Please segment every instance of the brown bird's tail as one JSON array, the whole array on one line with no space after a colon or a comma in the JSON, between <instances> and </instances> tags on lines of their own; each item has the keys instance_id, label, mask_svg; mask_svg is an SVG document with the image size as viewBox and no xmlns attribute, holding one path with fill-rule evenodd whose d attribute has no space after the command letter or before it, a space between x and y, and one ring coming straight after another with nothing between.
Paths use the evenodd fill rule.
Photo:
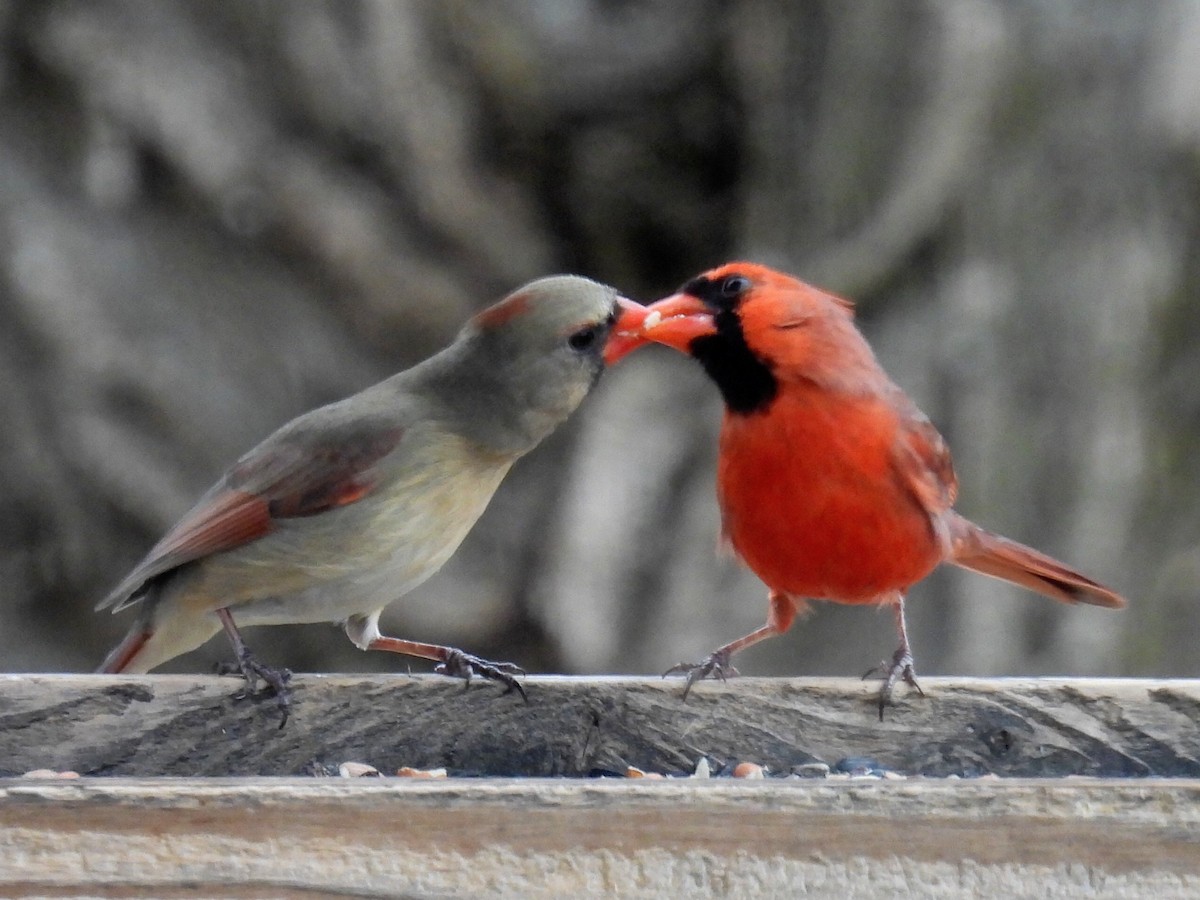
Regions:
<instances>
[{"instance_id":1,"label":"brown bird's tail","mask_svg":"<svg viewBox=\"0 0 1200 900\"><path fill-rule=\"evenodd\" d=\"M1072 603L1080 602L1110 608L1126 607L1126 600L1115 592L1039 551L984 530L960 517L954 528L954 550L951 562L968 569L1014 583L1056 600Z\"/></svg>"},{"instance_id":2,"label":"brown bird's tail","mask_svg":"<svg viewBox=\"0 0 1200 900\"><path fill-rule=\"evenodd\" d=\"M110 652L97 670L96 674L116 674L125 672L135 658L149 640L152 634L150 628L140 625L135 625L118 645Z\"/></svg>"}]
</instances>

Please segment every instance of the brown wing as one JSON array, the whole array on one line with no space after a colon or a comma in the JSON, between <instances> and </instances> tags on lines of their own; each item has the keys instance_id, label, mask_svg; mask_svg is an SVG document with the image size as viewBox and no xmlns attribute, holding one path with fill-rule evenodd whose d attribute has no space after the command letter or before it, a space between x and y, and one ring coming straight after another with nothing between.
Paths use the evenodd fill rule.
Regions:
<instances>
[{"instance_id":1,"label":"brown wing","mask_svg":"<svg viewBox=\"0 0 1200 900\"><path fill-rule=\"evenodd\" d=\"M246 545L272 532L278 520L313 515L357 501L368 494L376 484L375 464L398 446L404 430L396 426L366 423L356 428L340 429L336 438L291 430L281 431L241 459L198 503L175 524L120 584L96 608L118 611L138 601L150 581L188 562Z\"/></svg>"}]
</instances>

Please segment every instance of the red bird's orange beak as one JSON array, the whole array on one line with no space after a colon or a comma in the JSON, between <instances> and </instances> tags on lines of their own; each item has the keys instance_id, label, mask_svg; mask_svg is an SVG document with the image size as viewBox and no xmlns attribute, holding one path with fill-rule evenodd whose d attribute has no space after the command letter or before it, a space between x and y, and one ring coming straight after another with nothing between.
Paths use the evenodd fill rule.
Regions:
<instances>
[{"instance_id":1,"label":"red bird's orange beak","mask_svg":"<svg viewBox=\"0 0 1200 900\"><path fill-rule=\"evenodd\" d=\"M606 365L612 365L647 341L642 335L642 326L648 312L647 308L623 297L618 297L616 302L620 313L611 331L609 339L605 347L604 360Z\"/></svg>"},{"instance_id":2,"label":"red bird's orange beak","mask_svg":"<svg viewBox=\"0 0 1200 900\"><path fill-rule=\"evenodd\" d=\"M641 336L642 342L651 341L666 345L685 353L689 352L690 345L695 339L716 333L712 312L701 300L688 294L677 293L649 305L642 323Z\"/></svg>"}]
</instances>

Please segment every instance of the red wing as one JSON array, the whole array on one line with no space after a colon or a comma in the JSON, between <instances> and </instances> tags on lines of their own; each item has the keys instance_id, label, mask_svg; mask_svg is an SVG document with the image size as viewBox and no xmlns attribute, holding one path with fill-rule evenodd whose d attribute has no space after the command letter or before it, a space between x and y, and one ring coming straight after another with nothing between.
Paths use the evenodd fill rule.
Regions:
<instances>
[{"instance_id":1,"label":"red wing","mask_svg":"<svg viewBox=\"0 0 1200 900\"><path fill-rule=\"evenodd\" d=\"M908 400L901 409L901 421L895 454L896 463L903 483L929 515L935 515L951 507L955 501L957 493L957 480L950 451L940 433L924 414Z\"/></svg>"},{"instance_id":2,"label":"red wing","mask_svg":"<svg viewBox=\"0 0 1200 900\"><path fill-rule=\"evenodd\" d=\"M277 520L309 516L355 502L368 494L378 480L372 466L396 447L403 433L399 427L364 428L359 435L340 434L336 442L327 439L297 438L294 431L269 440L245 456L154 546L138 566L97 606L97 610L112 606L116 612L139 600L143 588L150 580L188 562L246 545L272 532Z\"/></svg>"}]
</instances>

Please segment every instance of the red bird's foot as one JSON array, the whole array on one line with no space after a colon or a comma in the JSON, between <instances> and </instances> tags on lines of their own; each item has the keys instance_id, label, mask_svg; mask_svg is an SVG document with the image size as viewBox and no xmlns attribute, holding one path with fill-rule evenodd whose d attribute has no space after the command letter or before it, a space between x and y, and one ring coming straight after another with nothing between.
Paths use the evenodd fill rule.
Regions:
<instances>
[{"instance_id":1,"label":"red bird's foot","mask_svg":"<svg viewBox=\"0 0 1200 900\"><path fill-rule=\"evenodd\" d=\"M469 686L472 676L477 674L486 679L501 683L506 686L505 694L516 691L527 704L528 700L524 689L515 676L526 674L524 670L513 663L488 661L454 648L449 648L444 660L434 668L436 673L449 676L463 678Z\"/></svg>"},{"instance_id":2,"label":"red bird's foot","mask_svg":"<svg viewBox=\"0 0 1200 900\"><path fill-rule=\"evenodd\" d=\"M902 646L896 650L890 663L886 660L868 670L863 676L863 680L875 674L883 674L883 683L880 689L878 698L879 720L883 721L885 707L890 704L894 687L898 680L902 680L916 690L919 695L925 696L916 678L913 657L907 646Z\"/></svg>"},{"instance_id":3,"label":"red bird's foot","mask_svg":"<svg viewBox=\"0 0 1200 900\"><path fill-rule=\"evenodd\" d=\"M715 651L704 660L698 663L678 663L664 672L662 678L674 674L687 673L687 679L682 698L685 702L692 687L697 681L707 678L718 678L723 681L741 674L730 664L731 652L723 648Z\"/></svg>"},{"instance_id":4,"label":"red bird's foot","mask_svg":"<svg viewBox=\"0 0 1200 900\"><path fill-rule=\"evenodd\" d=\"M281 713L280 730L284 727L289 717L291 692L287 685L292 675L291 670L284 668L278 669L259 663L247 648L243 647L236 668L230 665L219 666L220 674L242 674L247 684L246 690L236 695L234 699L242 699L257 694L257 683L260 678L275 695Z\"/></svg>"}]
</instances>

